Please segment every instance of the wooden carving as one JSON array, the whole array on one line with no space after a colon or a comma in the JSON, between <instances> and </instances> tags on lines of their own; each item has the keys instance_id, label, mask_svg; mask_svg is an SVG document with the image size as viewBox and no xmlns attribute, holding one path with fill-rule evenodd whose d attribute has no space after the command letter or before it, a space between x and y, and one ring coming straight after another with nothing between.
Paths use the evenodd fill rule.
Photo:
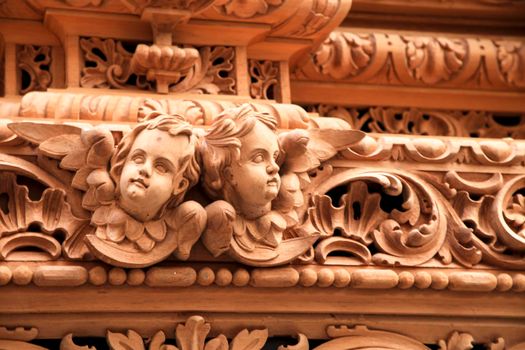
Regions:
<instances>
[{"instance_id":1,"label":"wooden carving","mask_svg":"<svg viewBox=\"0 0 525 350\"><path fill-rule=\"evenodd\" d=\"M173 253L180 259L187 260L192 246L198 239L204 227L206 214L200 205L192 201L182 203L185 192L198 181L199 169L195 156L196 139L190 126L181 117L153 114L123 138L115 149L113 137L109 131L102 129L81 130L77 128L27 123L10 124L10 128L20 136L38 145L39 156L59 160L60 168L74 172L70 185L82 192L82 208L93 213L87 216L96 230L91 233L82 232L91 252L100 259L114 265L130 267L140 267L153 264L164 259ZM74 239L83 242L83 235Z\"/></svg>"},{"instance_id":2,"label":"wooden carving","mask_svg":"<svg viewBox=\"0 0 525 350\"><path fill-rule=\"evenodd\" d=\"M249 71L252 82L250 85L250 94L252 98L259 99L278 99L280 94L279 87L279 62L254 60L249 60Z\"/></svg>"},{"instance_id":3,"label":"wooden carving","mask_svg":"<svg viewBox=\"0 0 525 350\"><path fill-rule=\"evenodd\" d=\"M484 111L433 110L414 108L374 107L362 109L335 105L322 104L310 106L306 109L319 113L320 115L341 118L350 124L354 129L379 133L422 135L497 138L510 137L517 139L525 139L525 116L519 113L511 116Z\"/></svg>"},{"instance_id":4,"label":"wooden carving","mask_svg":"<svg viewBox=\"0 0 525 350\"><path fill-rule=\"evenodd\" d=\"M174 92L186 92L212 94L231 94L235 92L235 80L233 76L235 51L233 47L185 47L139 44L136 48L134 53L128 51L121 40L94 38L81 38L80 44L84 57L84 66L80 82L82 87L97 88L156 90L163 93Z\"/></svg>"},{"instance_id":5,"label":"wooden carving","mask_svg":"<svg viewBox=\"0 0 525 350\"><path fill-rule=\"evenodd\" d=\"M325 80L336 80L360 83L419 86L447 86L489 89L494 88L498 89L517 90L525 85L523 45L522 41L513 39L493 40L482 38L457 38L445 36L412 36L396 34L349 32L332 32L320 48L312 55L310 60L295 72L296 79Z\"/></svg>"},{"instance_id":6,"label":"wooden carving","mask_svg":"<svg viewBox=\"0 0 525 350\"><path fill-rule=\"evenodd\" d=\"M245 329L239 332L229 341L223 333L211 338L207 338L213 326L200 316L190 316L185 323L178 324L175 329L175 345L170 344L165 332L161 330L157 331L152 337L145 339L137 332L131 329L124 333L107 330L105 339L110 350L210 350L214 349L229 350L259 350L274 345L267 342L269 333L267 328L251 330ZM327 326L326 333L329 339L316 346L312 350L337 350L341 349L352 350L425 350L432 349L419 340L396 332L384 330L369 329L366 325L359 324L351 327L345 325ZM38 334L38 329L34 328L26 330L20 326L13 331L8 330L4 327L0 327L0 348L7 350L25 349L30 350L48 350L43 347L31 343ZM470 350L474 348L475 338L469 333L454 331L442 338L434 341L440 350ZM517 343L507 346L504 338L500 337L494 341L483 344L486 349L495 350L520 350L524 348L525 342ZM72 332L61 338L60 345L60 350L97 350L95 346L80 346L75 344ZM297 344L288 346L280 345L276 350L310 350L309 339L303 334L299 333Z\"/></svg>"},{"instance_id":7,"label":"wooden carving","mask_svg":"<svg viewBox=\"0 0 525 350\"><path fill-rule=\"evenodd\" d=\"M47 46L42 46L24 45L19 47L17 54L17 63L21 74L23 73L28 76L28 81L21 81L20 94L24 94L31 91L45 91L50 86L52 79L50 71L51 57L51 47Z\"/></svg>"},{"instance_id":8,"label":"wooden carving","mask_svg":"<svg viewBox=\"0 0 525 350\"><path fill-rule=\"evenodd\" d=\"M269 266L286 263L305 253L317 238L316 231L299 229L305 220L303 208L307 195L304 191L305 184L309 182L308 171L320 165L320 160L326 160L363 137L360 132L347 130L325 130L322 138L323 130L295 131L276 135L276 121L268 115L261 114L244 105L238 109L227 111L217 118L205 135L201 150L203 165L203 186L207 193L217 200L206 207L209 222L203 237L204 243L213 255L217 256L227 251L235 259L250 265Z\"/></svg>"}]
</instances>

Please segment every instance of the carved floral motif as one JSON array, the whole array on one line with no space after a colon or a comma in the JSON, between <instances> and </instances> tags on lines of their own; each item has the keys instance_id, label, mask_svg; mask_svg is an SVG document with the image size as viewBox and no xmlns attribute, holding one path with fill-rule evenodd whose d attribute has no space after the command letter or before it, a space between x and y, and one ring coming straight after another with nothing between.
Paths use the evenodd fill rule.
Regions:
<instances>
[{"instance_id":1,"label":"carved floral motif","mask_svg":"<svg viewBox=\"0 0 525 350\"><path fill-rule=\"evenodd\" d=\"M83 38L80 42L86 64L82 70L81 83L82 87L92 87L126 89L138 88L152 90L156 89L164 93L173 92L187 92L211 94L233 94L235 90L235 81L233 77L234 61L234 47L223 47L179 48L175 46L156 46L138 45L134 54L125 49L122 42L111 39Z\"/></svg>"},{"instance_id":2,"label":"carved floral motif","mask_svg":"<svg viewBox=\"0 0 525 350\"><path fill-rule=\"evenodd\" d=\"M22 79L22 84L20 90L20 94L24 94L31 91L45 91L50 86L52 79L50 71L51 57L51 46L43 46L23 45L18 48L17 53L17 64L19 69L27 74L28 80Z\"/></svg>"}]
</instances>

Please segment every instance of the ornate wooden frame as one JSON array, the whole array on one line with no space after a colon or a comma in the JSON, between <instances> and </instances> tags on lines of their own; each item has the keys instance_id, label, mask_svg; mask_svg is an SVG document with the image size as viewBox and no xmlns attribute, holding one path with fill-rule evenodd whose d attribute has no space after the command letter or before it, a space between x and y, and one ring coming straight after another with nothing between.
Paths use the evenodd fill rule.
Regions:
<instances>
[{"instance_id":1,"label":"ornate wooden frame","mask_svg":"<svg viewBox=\"0 0 525 350\"><path fill-rule=\"evenodd\" d=\"M111 349L187 350L332 349L468 349L525 350L525 177L525 58L523 2L507 0L352 0L189 0L25 0L0 3L0 92L0 349L45 350L47 338L65 350L94 349L78 345L77 338L103 337ZM121 181L123 171L137 171L130 176L134 201L142 203L135 193L144 193L152 212L124 200L127 183ZM149 161L158 173L139 176ZM138 164L132 154L143 138ZM169 185L155 187L170 173ZM258 144L256 157L245 155Z\"/></svg>"}]
</instances>

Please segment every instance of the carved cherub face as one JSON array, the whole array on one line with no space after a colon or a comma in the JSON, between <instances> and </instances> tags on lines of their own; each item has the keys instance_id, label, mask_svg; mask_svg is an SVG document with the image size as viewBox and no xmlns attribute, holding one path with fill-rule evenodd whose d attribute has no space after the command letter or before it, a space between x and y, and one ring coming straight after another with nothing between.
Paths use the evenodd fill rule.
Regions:
<instances>
[{"instance_id":1,"label":"carved cherub face","mask_svg":"<svg viewBox=\"0 0 525 350\"><path fill-rule=\"evenodd\" d=\"M123 167L119 182L120 194L119 203L123 209L136 218L145 221L153 218L169 200L173 196L185 191L189 182L183 177L183 173L179 166L180 160L184 155L189 143L188 137L184 135L171 136L168 132L157 129L147 130L141 132L134 141Z\"/></svg>"},{"instance_id":2,"label":"carved cherub face","mask_svg":"<svg viewBox=\"0 0 525 350\"><path fill-rule=\"evenodd\" d=\"M279 167L276 162L279 155L279 147L277 135L269 128L257 120L252 130L244 136L239 139L241 141L240 156L238 161L233 161L227 171L229 175L226 180L228 187L227 191L231 191L228 196L234 206L247 217L257 217L267 212L271 209L271 201L277 197L281 183L279 173Z\"/></svg>"}]
</instances>

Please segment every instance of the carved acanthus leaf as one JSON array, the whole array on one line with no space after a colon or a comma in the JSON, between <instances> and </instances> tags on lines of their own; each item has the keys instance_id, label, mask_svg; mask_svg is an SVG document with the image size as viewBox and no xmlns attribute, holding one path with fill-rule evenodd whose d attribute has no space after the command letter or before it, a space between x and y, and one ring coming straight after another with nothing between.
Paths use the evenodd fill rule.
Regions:
<instances>
[{"instance_id":1,"label":"carved acanthus leaf","mask_svg":"<svg viewBox=\"0 0 525 350\"><path fill-rule=\"evenodd\" d=\"M0 172L0 195L4 200L0 209L0 260L9 259L11 254L16 254L16 251L23 251L25 247L32 247L46 253L45 259L57 259L61 256L62 242L56 239L64 233L64 247L69 245L71 240L88 226L89 222L74 216L69 205L65 199L65 193L59 189L46 189L37 200L30 199L28 188L17 184L16 175L12 173ZM28 231L31 225L38 225L38 232Z\"/></svg>"},{"instance_id":2,"label":"carved acanthus leaf","mask_svg":"<svg viewBox=\"0 0 525 350\"><path fill-rule=\"evenodd\" d=\"M18 68L26 73L29 77L29 82L21 86L20 94L24 94L31 91L45 91L50 86L52 79L50 71L51 57L51 46L44 46L22 45L17 52L17 62Z\"/></svg>"},{"instance_id":3,"label":"carved acanthus leaf","mask_svg":"<svg viewBox=\"0 0 525 350\"><path fill-rule=\"evenodd\" d=\"M336 79L343 79L355 75L368 65L371 61L375 43L372 36L366 35L361 35L350 33L332 33L319 49L313 55L313 59L320 72Z\"/></svg>"},{"instance_id":4,"label":"carved acanthus leaf","mask_svg":"<svg viewBox=\"0 0 525 350\"><path fill-rule=\"evenodd\" d=\"M81 87L94 88L126 88L126 83L132 73L130 69L130 63L132 54L125 49L120 41L109 39L102 39L94 37L95 38L84 38L80 39L80 46L84 55L85 66L82 70L82 75L80 81Z\"/></svg>"},{"instance_id":5,"label":"carved acanthus leaf","mask_svg":"<svg viewBox=\"0 0 525 350\"><path fill-rule=\"evenodd\" d=\"M453 40L439 37L435 38L429 37L418 37L402 36L403 40L407 42L406 53L409 67L412 71L415 78L427 84L435 84L439 82L448 80L463 67L467 50L464 43L460 40Z\"/></svg>"},{"instance_id":6,"label":"carved acanthus leaf","mask_svg":"<svg viewBox=\"0 0 525 350\"><path fill-rule=\"evenodd\" d=\"M438 342L439 350L469 350L473 348L473 343L474 339L471 334L465 333L453 332L445 342L445 340L441 340Z\"/></svg>"},{"instance_id":7,"label":"carved acanthus leaf","mask_svg":"<svg viewBox=\"0 0 525 350\"><path fill-rule=\"evenodd\" d=\"M165 344L166 336L163 331L156 332L150 340L144 340L140 334L133 330L128 330L125 334L114 332L108 330L106 336L107 342L111 350L145 350L147 345L147 350L255 350L259 350L265 345L268 335L268 329L249 331L245 329L238 333L232 340L230 344L225 336L221 334L214 338L206 341L206 337L209 333L212 326L199 316L190 316L185 323L177 325L175 334L177 346ZM95 350L95 347L80 347L74 344L72 338L72 334L67 334L62 340L60 346L60 350ZM302 343L307 343L306 337L301 334ZM303 347L295 350L309 350ZM294 350L296 347L289 347L288 350Z\"/></svg>"},{"instance_id":8,"label":"carved acanthus leaf","mask_svg":"<svg viewBox=\"0 0 525 350\"><path fill-rule=\"evenodd\" d=\"M334 248L343 247L367 262L367 245L373 243L381 252L373 255L372 260L378 264L418 265L432 258L443 244L446 236L446 219L432 187L422 181L416 181L413 176L400 176L394 173L349 171L345 182L350 184L348 195L341 198L342 208L334 208L328 199L313 204L313 208L309 210L309 217L313 224L328 236L332 236L338 227L341 231L341 235L353 243L345 246L340 241ZM380 207L381 197L378 193L371 194L365 183L380 185L384 196L399 200L399 204L385 211ZM322 242L318 246L325 250L332 246ZM318 251L317 257L326 257L327 253ZM328 183L326 188L332 188Z\"/></svg>"},{"instance_id":9,"label":"carved acanthus leaf","mask_svg":"<svg viewBox=\"0 0 525 350\"><path fill-rule=\"evenodd\" d=\"M509 85L514 85L518 87L525 87L525 46L523 42L515 41L495 41L497 48L497 57L500 69Z\"/></svg>"}]
</instances>

